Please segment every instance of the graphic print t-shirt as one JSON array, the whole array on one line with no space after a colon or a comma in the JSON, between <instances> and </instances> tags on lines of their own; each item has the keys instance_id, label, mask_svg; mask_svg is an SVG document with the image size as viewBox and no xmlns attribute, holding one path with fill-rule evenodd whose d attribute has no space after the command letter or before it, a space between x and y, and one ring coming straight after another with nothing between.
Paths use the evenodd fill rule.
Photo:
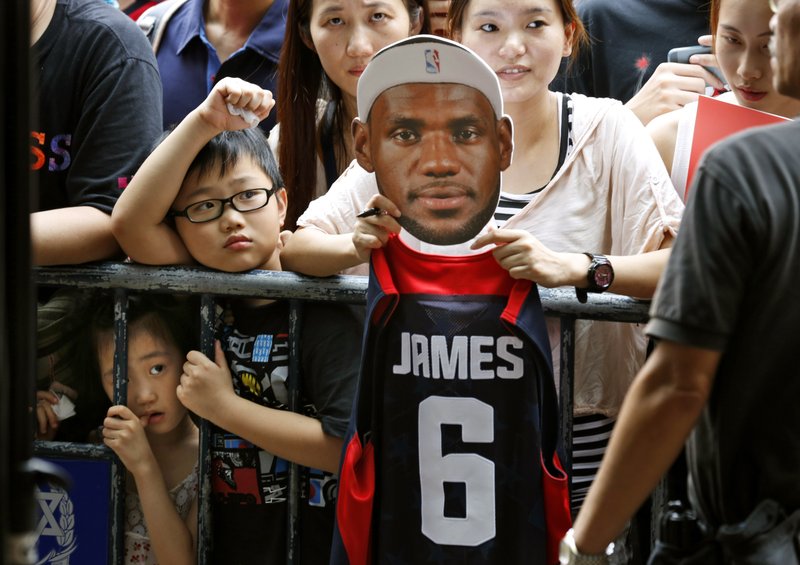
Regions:
<instances>
[{"instance_id":1,"label":"graphic print t-shirt","mask_svg":"<svg viewBox=\"0 0 800 565\"><path fill-rule=\"evenodd\" d=\"M213 427L211 477L213 497L214 563L244 564L281 562L285 560L286 546L290 463L261 449L241 437ZM267 306L227 309L221 313L218 335L226 355L237 395L263 406L288 410L289 338L289 311L287 302L277 302ZM335 475L318 470L301 468L302 563L327 563L334 512L337 481ZM313 417L317 415L313 405L301 398L301 413Z\"/></svg>"}]
</instances>

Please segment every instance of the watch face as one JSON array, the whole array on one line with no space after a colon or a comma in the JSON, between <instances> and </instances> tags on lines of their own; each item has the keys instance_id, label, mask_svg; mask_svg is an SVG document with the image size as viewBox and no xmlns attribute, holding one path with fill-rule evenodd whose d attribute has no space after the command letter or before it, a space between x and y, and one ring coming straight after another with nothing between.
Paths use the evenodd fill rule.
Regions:
<instances>
[{"instance_id":1,"label":"watch face","mask_svg":"<svg viewBox=\"0 0 800 565\"><path fill-rule=\"evenodd\" d=\"M613 283L614 273L612 266L609 264L599 264L594 271L594 279L595 283L599 288L606 289Z\"/></svg>"}]
</instances>

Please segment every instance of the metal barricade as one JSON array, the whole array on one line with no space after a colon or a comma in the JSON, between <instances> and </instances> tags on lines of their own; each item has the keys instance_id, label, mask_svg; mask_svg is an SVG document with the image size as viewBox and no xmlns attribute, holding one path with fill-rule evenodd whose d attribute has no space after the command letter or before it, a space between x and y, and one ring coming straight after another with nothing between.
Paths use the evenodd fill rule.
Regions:
<instances>
[{"instance_id":1,"label":"metal barricade","mask_svg":"<svg viewBox=\"0 0 800 565\"><path fill-rule=\"evenodd\" d=\"M290 300L290 384L290 408L296 411L299 392L296 378L300 355L298 333L302 323L302 304L306 301L326 301L354 304L364 304L368 278L359 276L308 277L289 272L257 271L233 274L199 268L175 267L151 267L121 263L104 263L95 265L37 268L33 274L38 285L114 290L116 346L114 380L114 402L125 404L127 393L127 296L136 293L186 294L201 295L201 351L213 359L214 296L284 299ZM587 303L578 303L573 289L541 289L540 293L545 315L561 318L560 410L562 435L567 456L564 466L571 470L572 424L575 319L583 319L635 323L647 321L649 303L612 294L591 295ZM105 446L77 443L36 441L34 448L36 455L54 458L69 458L111 461L111 492L110 526L112 541L109 551L109 563L123 563L124 547L125 468L111 450ZM210 563L210 446L208 424L201 421L198 544L198 564ZM290 471L289 516L287 564L299 563L298 543L299 475L297 464Z\"/></svg>"}]
</instances>

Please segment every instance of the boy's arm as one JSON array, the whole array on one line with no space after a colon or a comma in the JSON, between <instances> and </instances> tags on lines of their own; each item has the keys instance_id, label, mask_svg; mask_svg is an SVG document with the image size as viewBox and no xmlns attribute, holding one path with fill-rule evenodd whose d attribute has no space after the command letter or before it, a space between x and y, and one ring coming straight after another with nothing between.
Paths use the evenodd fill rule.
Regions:
<instances>
[{"instance_id":1,"label":"boy's arm","mask_svg":"<svg viewBox=\"0 0 800 565\"><path fill-rule=\"evenodd\" d=\"M232 385L231 375L220 343L216 341L214 362L198 351L192 351L188 355L177 391L179 400L190 410L199 416L279 457L310 467L337 473L343 440L324 433L320 420L288 411L262 406L236 395Z\"/></svg>"},{"instance_id":2,"label":"boy's arm","mask_svg":"<svg viewBox=\"0 0 800 565\"><path fill-rule=\"evenodd\" d=\"M217 84L202 104L188 115L148 157L118 200L112 215L112 231L125 252L135 261L150 264L184 264L193 262L178 234L165 219L182 185L189 167L199 152L211 139L224 130L246 129L250 125L242 118L229 113L225 103L252 111L262 120L267 116L274 103L270 92L239 79L225 78Z\"/></svg>"},{"instance_id":3,"label":"boy's arm","mask_svg":"<svg viewBox=\"0 0 800 565\"><path fill-rule=\"evenodd\" d=\"M247 440L265 450L284 459L312 468L337 473L344 439L325 433L321 422L315 418L285 410L266 407L234 395L225 402L219 402L217 408L207 418L218 426Z\"/></svg>"}]
</instances>

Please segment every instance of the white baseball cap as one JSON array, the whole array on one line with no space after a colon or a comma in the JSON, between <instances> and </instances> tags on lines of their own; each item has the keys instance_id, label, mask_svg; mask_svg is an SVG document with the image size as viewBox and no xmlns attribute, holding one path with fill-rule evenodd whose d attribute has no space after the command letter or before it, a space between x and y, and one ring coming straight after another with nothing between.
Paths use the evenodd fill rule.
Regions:
<instances>
[{"instance_id":1,"label":"white baseball cap","mask_svg":"<svg viewBox=\"0 0 800 565\"><path fill-rule=\"evenodd\" d=\"M400 40L385 47L377 52L359 79L357 86L357 103L359 120L366 122L373 104L380 94L393 87L405 84L420 83L444 83L459 84L474 88L483 94L489 101L498 119L503 116L503 104L501 87L495 72L472 50L456 42L433 35L418 35Z\"/></svg>"}]
</instances>

